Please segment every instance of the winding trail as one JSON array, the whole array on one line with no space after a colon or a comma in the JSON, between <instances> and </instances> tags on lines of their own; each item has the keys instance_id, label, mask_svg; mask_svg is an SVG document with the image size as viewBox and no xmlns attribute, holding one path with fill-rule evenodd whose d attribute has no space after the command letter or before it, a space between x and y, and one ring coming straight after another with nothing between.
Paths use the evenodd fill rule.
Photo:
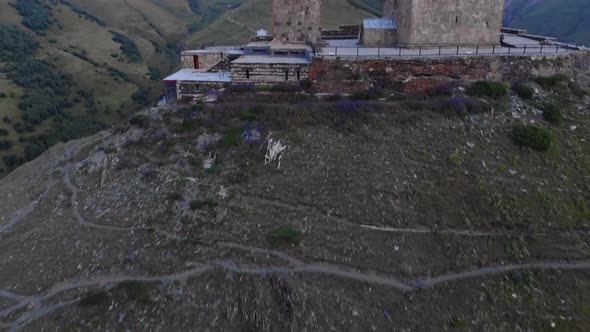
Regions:
<instances>
[{"instance_id":1,"label":"winding trail","mask_svg":"<svg viewBox=\"0 0 590 332\"><path fill-rule=\"evenodd\" d=\"M590 270L590 261L583 261L572 263L546 261L485 267L466 271L448 273L433 277L402 280L391 275L362 271L350 266L320 262L305 262L284 252L227 242L218 242L210 245L217 248L236 250L251 256L272 256L284 260L284 265L254 264L243 264L230 259L217 259L200 263L197 267L171 274L151 276L145 275L132 276L123 274L108 274L95 276L84 279L71 279L58 282L43 292L31 295L19 294L6 290L0 290L0 297L14 302L14 305L0 311L0 320L10 319L10 322L0 322L0 326L8 326L11 331L20 330L35 320L41 318L58 309L77 303L88 290L108 288L130 281L156 283L185 280L203 275L208 272L230 271L242 274L264 275L269 274L306 274L319 275L390 287L399 291L407 292L434 287L441 284L520 270ZM71 192L70 201L74 218L79 224L87 227L111 231L131 232L136 231L154 231L170 239L179 240L183 239L174 234L149 228L130 228L100 225L86 221L79 211L78 202L78 190L71 180L72 160L69 161L63 172L63 182ZM53 184L45 190L42 196L27 207L17 211L17 222L33 210L41 198L48 193ZM481 233L468 231L448 230L449 234L473 236L489 236L489 233ZM75 290L79 292L72 298L52 301L56 296ZM419 233L442 232L417 229L391 229L391 231L399 231ZM66 149L66 157L71 159L73 146ZM292 206L292 208L313 211L304 206ZM362 225L361 228L374 229L375 226ZM282 206L289 206L289 204L273 202ZM390 229L378 229L377 230L390 231ZM339 217L327 216L339 220Z\"/></svg>"},{"instance_id":2,"label":"winding trail","mask_svg":"<svg viewBox=\"0 0 590 332\"><path fill-rule=\"evenodd\" d=\"M63 181L67 188L71 193L70 200L73 215L77 222L81 225L92 228L110 231L115 231L134 232L138 231L149 232L154 232L170 239L177 240L183 240L183 238L171 233L159 229L147 227L125 227L102 225L86 221L81 214L78 207L78 189L72 183L70 178L71 168L71 164L68 164L63 172L64 174Z\"/></svg>"},{"instance_id":3,"label":"winding trail","mask_svg":"<svg viewBox=\"0 0 590 332\"><path fill-rule=\"evenodd\" d=\"M34 200L26 206L16 211L6 224L0 226L0 234L4 233L20 222L30 214L38 205L41 200L46 197L57 182L56 180L50 178L46 183L44 191Z\"/></svg>"},{"instance_id":4,"label":"winding trail","mask_svg":"<svg viewBox=\"0 0 590 332\"><path fill-rule=\"evenodd\" d=\"M320 211L312 207L297 203L290 203L281 201L255 197L240 193L241 197L251 202L287 209L293 211L315 214L332 221L352 227L373 231L396 233L421 234L439 234L474 237L485 237L506 236L512 234L499 232L488 232L468 230L446 229L435 230L426 228L394 228L360 224L352 222L344 218ZM229 204L230 206L243 207L238 204Z\"/></svg>"},{"instance_id":5,"label":"winding trail","mask_svg":"<svg viewBox=\"0 0 590 332\"><path fill-rule=\"evenodd\" d=\"M0 290L0 297L18 301L18 303L0 312L0 318L5 318L24 308L31 308L11 323L11 330L17 330L57 309L78 302L80 298L49 305L42 304L56 296L68 291L89 288L100 288L119 284L126 281L147 282L165 282L183 280L199 276L207 272L219 270L225 270L243 274L319 274L333 277L386 286L405 292L434 287L441 284L518 270L590 270L590 261L573 263L553 262L539 262L485 267L473 270L446 274L430 278L407 281L402 281L392 276L363 272L347 266L317 262L305 263L282 252L230 243L218 243L217 247L234 249L260 255L270 255L286 260L288 266L241 265L231 260L216 260L202 264L195 268L171 274L156 276L130 276L122 274L103 275L85 279L77 279L64 281L57 283L48 290L40 294L28 296Z\"/></svg>"}]
</instances>

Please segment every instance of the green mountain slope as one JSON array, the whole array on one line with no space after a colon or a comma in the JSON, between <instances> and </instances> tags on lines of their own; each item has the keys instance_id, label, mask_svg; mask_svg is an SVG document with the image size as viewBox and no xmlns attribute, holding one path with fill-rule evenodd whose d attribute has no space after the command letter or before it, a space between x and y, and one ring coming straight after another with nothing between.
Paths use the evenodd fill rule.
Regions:
<instances>
[{"instance_id":1,"label":"green mountain slope","mask_svg":"<svg viewBox=\"0 0 590 332\"><path fill-rule=\"evenodd\" d=\"M34 158L55 143L84 136L123 120L135 111L157 99L161 92L161 76L176 69L178 65L178 50L185 48L195 48L204 45L239 44L248 41L256 29L263 28L270 29L271 0L7 0L0 3L0 178L19 165ZM324 0L322 13L323 25L332 29L341 24L355 24L376 12L372 7L380 0Z\"/></svg>"},{"instance_id":2,"label":"green mountain slope","mask_svg":"<svg viewBox=\"0 0 590 332\"><path fill-rule=\"evenodd\" d=\"M534 1L526 0L508 0L506 3L506 12L504 22L505 26L528 29L531 33L558 37L560 40L585 44L590 46L590 1L586 0L538 0Z\"/></svg>"}]
</instances>

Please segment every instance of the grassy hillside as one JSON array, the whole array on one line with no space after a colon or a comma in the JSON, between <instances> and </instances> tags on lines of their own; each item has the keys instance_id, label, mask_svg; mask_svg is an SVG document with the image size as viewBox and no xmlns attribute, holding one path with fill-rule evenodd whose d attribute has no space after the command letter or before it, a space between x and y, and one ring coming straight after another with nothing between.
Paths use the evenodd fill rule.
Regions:
<instances>
[{"instance_id":1,"label":"grassy hillside","mask_svg":"<svg viewBox=\"0 0 590 332\"><path fill-rule=\"evenodd\" d=\"M0 123L0 178L19 165L33 158L55 143L83 136L116 123L141 107L155 100L161 92L160 77L174 70L178 64L178 51L182 48L193 48L205 45L238 44L248 41L257 28L271 29L271 0L28 0L10 0L0 3L0 31L28 40L22 54L0 57L0 117L4 119ZM323 27L334 28L341 24L357 23L374 11L371 7L356 0L325 0L322 14ZM58 78L60 89L46 89L47 82L37 72L39 66L45 74ZM10 50L12 45L4 43L2 47Z\"/></svg>"},{"instance_id":2,"label":"grassy hillside","mask_svg":"<svg viewBox=\"0 0 590 332\"><path fill-rule=\"evenodd\" d=\"M511 27L528 29L531 33L553 36L565 41L580 43L590 45L590 2L586 0L538 0L534 1L526 0L511 0L506 2L506 12L504 24Z\"/></svg>"},{"instance_id":3,"label":"grassy hillside","mask_svg":"<svg viewBox=\"0 0 590 332\"><path fill-rule=\"evenodd\" d=\"M248 41L257 29L263 28L271 31L272 8L270 0L250 0L236 8L228 11L221 15L217 20L194 33L185 39L185 47L193 48L205 45L227 45L243 43ZM323 5L321 19L322 27L327 28L336 28L342 24L359 24L362 19L375 16L369 12L370 7L363 6L359 0L358 4L344 0L324 0ZM365 7L367 10L360 9Z\"/></svg>"},{"instance_id":4,"label":"grassy hillside","mask_svg":"<svg viewBox=\"0 0 590 332\"><path fill-rule=\"evenodd\" d=\"M4 37L1 42L4 51L0 57L0 97L0 132L3 143L0 153L0 178L22 163L33 158L55 143L87 135L115 123L157 98L161 89L159 74L171 71L176 67L177 59L175 52L176 43L186 34L192 16L185 1L168 0L164 2L125 0L94 1L74 0L70 1L12 0L0 3L0 33ZM11 42L22 39L22 50L16 52ZM55 81L59 82L59 89L46 88ZM43 79L44 74L51 79Z\"/></svg>"}]
</instances>

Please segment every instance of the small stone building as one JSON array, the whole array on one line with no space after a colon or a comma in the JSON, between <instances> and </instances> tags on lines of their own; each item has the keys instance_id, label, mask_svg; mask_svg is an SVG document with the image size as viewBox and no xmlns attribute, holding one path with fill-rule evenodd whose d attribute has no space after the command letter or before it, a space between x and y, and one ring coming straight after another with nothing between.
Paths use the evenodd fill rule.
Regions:
<instances>
[{"instance_id":1,"label":"small stone building","mask_svg":"<svg viewBox=\"0 0 590 332\"><path fill-rule=\"evenodd\" d=\"M397 39L399 44L409 46L431 46L486 45L499 45L501 32L504 7L504 0L385 0L383 13L383 17L393 17L397 24Z\"/></svg>"},{"instance_id":2,"label":"small stone building","mask_svg":"<svg viewBox=\"0 0 590 332\"><path fill-rule=\"evenodd\" d=\"M242 50L236 49L212 48L207 49L197 50L189 50L181 52L181 61L183 69L192 69L203 72L218 71L229 71L229 63L244 53Z\"/></svg>"},{"instance_id":3,"label":"small stone building","mask_svg":"<svg viewBox=\"0 0 590 332\"><path fill-rule=\"evenodd\" d=\"M207 99L207 94L217 89L224 87L232 82L232 75L229 71L219 72L203 72L190 69L181 69L181 70L167 77L163 80L165 84L165 95L167 103L190 103L199 100Z\"/></svg>"},{"instance_id":4,"label":"small stone building","mask_svg":"<svg viewBox=\"0 0 590 332\"><path fill-rule=\"evenodd\" d=\"M230 63L244 54L244 51L234 48L207 48L209 49L183 51L181 54L181 62L182 68L177 72L167 77L163 80L165 85L165 95L167 103L187 103L204 98L208 92L222 87L232 82L232 76L230 70Z\"/></svg>"},{"instance_id":5,"label":"small stone building","mask_svg":"<svg viewBox=\"0 0 590 332\"><path fill-rule=\"evenodd\" d=\"M364 46L375 46L379 47L386 46L392 46L397 43L397 27L393 18L375 18L371 19L364 19L360 35L360 43Z\"/></svg>"}]
</instances>

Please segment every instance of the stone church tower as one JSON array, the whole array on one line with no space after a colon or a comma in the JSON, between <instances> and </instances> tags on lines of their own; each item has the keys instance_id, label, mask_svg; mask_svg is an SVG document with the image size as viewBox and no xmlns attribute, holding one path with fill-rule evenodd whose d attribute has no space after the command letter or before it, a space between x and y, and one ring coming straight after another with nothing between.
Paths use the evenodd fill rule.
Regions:
<instances>
[{"instance_id":1,"label":"stone church tower","mask_svg":"<svg viewBox=\"0 0 590 332\"><path fill-rule=\"evenodd\" d=\"M395 18L397 25L397 38L399 44L411 46L430 45L434 46L445 45L495 45L500 44L500 39L505 0L385 0L383 12L383 16Z\"/></svg>"},{"instance_id":2,"label":"stone church tower","mask_svg":"<svg viewBox=\"0 0 590 332\"><path fill-rule=\"evenodd\" d=\"M320 22L321 0L273 0L273 30L274 40L284 43L299 44L316 44L321 42L321 29Z\"/></svg>"}]
</instances>

